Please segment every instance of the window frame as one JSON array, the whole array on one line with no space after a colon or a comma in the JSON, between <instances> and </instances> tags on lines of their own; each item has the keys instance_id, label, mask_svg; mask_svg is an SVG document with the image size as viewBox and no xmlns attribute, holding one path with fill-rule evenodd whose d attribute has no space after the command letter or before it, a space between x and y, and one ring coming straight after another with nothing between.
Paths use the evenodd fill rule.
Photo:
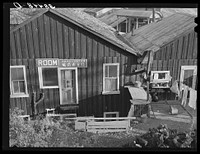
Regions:
<instances>
[{"instance_id":1,"label":"window frame","mask_svg":"<svg viewBox=\"0 0 200 154\"><path fill-rule=\"evenodd\" d=\"M197 80L197 65L182 65L181 67L180 78L179 78L181 83L182 83L183 83L184 77L185 72L183 71L188 70L193 70L194 71L193 74L194 78L193 79L192 88L196 89L195 88L195 84ZM180 89L183 89L183 85L181 84L180 87Z\"/></svg>"},{"instance_id":2,"label":"window frame","mask_svg":"<svg viewBox=\"0 0 200 154\"><path fill-rule=\"evenodd\" d=\"M56 68L57 70L57 77L58 75L58 67L56 66L41 66L43 67L38 67L38 71L39 81L39 85L40 89L54 89L59 88L59 82L58 80L58 85L56 86L44 86L43 84L43 80L42 69L45 68Z\"/></svg>"},{"instance_id":3,"label":"window frame","mask_svg":"<svg viewBox=\"0 0 200 154\"><path fill-rule=\"evenodd\" d=\"M29 97L27 86L26 71L25 65L12 65L14 66L10 66L10 98L14 98L25 97ZM11 74L11 68L22 68L23 69L24 81L25 89L25 93L14 93L14 90L12 85Z\"/></svg>"},{"instance_id":4,"label":"window frame","mask_svg":"<svg viewBox=\"0 0 200 154\"><path fill-rule=\"evenodd\" d=\"M115 94L120 94L119 85L119 68L120 64L118 63L103 63L103 90L102 94L104 95ZM106 66L117 66L117 78L116 76L117 80L117 90L113 91L106 91L105 88L105 79L108 78L113 78L111 77L105 77L106 73L105 70L106 72Z\"/></svg>"}]
</instances>

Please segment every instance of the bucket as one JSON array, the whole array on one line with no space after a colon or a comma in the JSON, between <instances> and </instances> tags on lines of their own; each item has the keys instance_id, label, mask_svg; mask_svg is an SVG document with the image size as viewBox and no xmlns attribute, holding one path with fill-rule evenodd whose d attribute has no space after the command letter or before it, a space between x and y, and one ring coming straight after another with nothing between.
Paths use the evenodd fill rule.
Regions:
<instances>
[{"instance_id":1,"label":"bucket","mask_svg":"<svg viewBox=\"0 0 200 154\"><path fill-rule=\"evenodd\" d=\"M178 109L174 106L170 106L170 114L174 115L178 114Z\"/></svg>"}]
</instances>

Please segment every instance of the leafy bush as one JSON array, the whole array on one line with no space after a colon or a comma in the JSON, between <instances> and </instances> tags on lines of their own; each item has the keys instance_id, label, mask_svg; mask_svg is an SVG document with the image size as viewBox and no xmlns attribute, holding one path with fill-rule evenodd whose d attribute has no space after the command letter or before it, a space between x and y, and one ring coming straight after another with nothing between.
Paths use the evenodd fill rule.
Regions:
<instances>
[{"instance_id":1,"label":"leafy bush","mask_svg":"<svg viewBox=\"0 0 200 154\"><path fill-rule=\"evenodd\" d=\"M59 128L60 124L57 122L50 121L48 118L46 118L39 116L34 120L26 121L22 118L19 117L23 111L16 108L17 109L11 110L10 110L9 129L9 141L10 147L16 146L19 147L49 147L50 140L54 131Z\"/></svg>"}]
</instances>

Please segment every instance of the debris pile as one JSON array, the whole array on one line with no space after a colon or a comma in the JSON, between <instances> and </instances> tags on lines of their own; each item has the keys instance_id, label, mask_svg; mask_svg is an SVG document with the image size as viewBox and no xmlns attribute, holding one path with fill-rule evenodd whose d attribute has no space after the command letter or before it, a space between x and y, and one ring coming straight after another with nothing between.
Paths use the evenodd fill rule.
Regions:
<instances>
[{"instance_id":1,"label":"debris pile","mask_svg":"<svg viewBox=\"0 0 200 154\"><path fill-rule=\"evenodd\" d=\"M197 142L197 137L196 130L193 130L189 132L179 132L175 129L169 129L166 124L161 124L156 128L149 128L149 131L146 133L140 136L136 136L136 138L132 141L122 146L125 147L130 147L149 148L196 148Z\"/></svg>"}]
</instances>

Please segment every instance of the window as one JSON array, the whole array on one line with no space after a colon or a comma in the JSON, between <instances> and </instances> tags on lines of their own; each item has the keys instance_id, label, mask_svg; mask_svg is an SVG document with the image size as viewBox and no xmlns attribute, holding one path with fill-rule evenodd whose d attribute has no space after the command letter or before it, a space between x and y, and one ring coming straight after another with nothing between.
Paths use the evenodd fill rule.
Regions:
<instances>
[{"instance_id":1,"label":"window","mask_svg":"<svg viewBox=\"0 0 200 154\"><path fill-rule=\"evenodd\" d=\"M119 63L105 63L107 64L103 64L103 94L119 94Z\"/></svg>"},{"instance_id":2,"label":"window","mask_svg":"<svg viewBox=\"0 0 200 154\"><path fill-rule=\"evenodd\" d=\"M21 66L10 66L10 93L11 97L29 97L27 90L26 74L25 67L25 66L21 65L23 66L19 65Z\"/></svg>"},{"instance_id":3,"label":"window","mask_svg":"<svg viewBox=\"0 0 200 154\"><path fill-rule=\"evenodd\" d=\"M57 67L38 67L39 79L40 88L42 89L53 88L58 88L58 76Z\"/></svg>"}]
</instances>

